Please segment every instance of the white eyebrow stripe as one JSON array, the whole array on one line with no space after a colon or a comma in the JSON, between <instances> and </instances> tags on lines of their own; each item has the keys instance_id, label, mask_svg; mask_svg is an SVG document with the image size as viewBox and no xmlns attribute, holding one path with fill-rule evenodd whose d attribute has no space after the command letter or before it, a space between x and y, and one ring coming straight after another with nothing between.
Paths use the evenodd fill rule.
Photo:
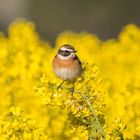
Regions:
<instances>
[{"instance_id":1,"label":"white eyebrow stripe","mask_svg":"<svg viewBox=\"0 0 140 140\"><path fill-rule=\"evenodd\" d=\"M61 48L60 49L60 50L64 51L68 50L67 51L73 52L73 50L72 49L68 49L64 47L63 47Z\"/></svg>"}]
</instances>

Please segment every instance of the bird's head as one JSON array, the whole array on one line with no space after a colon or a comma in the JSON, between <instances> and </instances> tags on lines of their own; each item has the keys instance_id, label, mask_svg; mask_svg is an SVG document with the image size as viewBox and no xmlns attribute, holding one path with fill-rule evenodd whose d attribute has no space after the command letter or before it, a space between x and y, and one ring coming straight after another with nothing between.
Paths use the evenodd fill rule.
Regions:
<instances>
[{"instance_id":1,"label":"bird's head","mask_svg":"<svg viewBox=\"0 0 140 140\"><path fill-rule=\"evenodd\" d=\"M68 44L63 44L65 45L62 45L59 49L57 53L57 56L61 59L67 59L75 57L75 53L77 52L74 48L73 46L72 48L72 46Z\"/></svg>"}]
</instances>

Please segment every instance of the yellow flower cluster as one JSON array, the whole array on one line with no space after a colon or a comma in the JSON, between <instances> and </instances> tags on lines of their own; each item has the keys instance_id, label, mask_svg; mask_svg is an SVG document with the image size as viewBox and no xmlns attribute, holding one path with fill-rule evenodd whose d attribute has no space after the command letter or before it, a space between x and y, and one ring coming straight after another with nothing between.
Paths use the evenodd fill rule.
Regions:
<instances>
[{"instance_id":1,"label":"yellow flower cluster","mask_svg":"<svg viewBox=\"0 0 140 140\"><path fill-rule=\"evenodd\" d=\"M26 117L21 110L17 107L16 108L12 107L10 108L9 108L8 112L7 112L1 116L0 121L0 137L2 140L9 139L13 140L26 139L36 139L34 140L43 139L47 139L47 137L41 128L38 127L35 121L31 119Z\"/></svg>"},{"instance_id":2,"label":"yellow flower cluster","mask_svg":"<svg viewBox=\"0 0 140 140\"><path fill-rule=\"evenodd\" d=\"M107 140L140 139L140 101L140 71L140 29L134 25L130 25L126 26L119 36L117 40L113 39L105 41L101 41L97 36L86 32L81 33L67 32L62 33L57 37L55 47L51 47L49 43L41 40L35 30L35 27L33 23L24 20L20 20L11 24L8 31L8 38L2 33L0 33L0 92L1 96L0 101L1 110L0 119L0 139L5 140L9 139L16 140L53 140L57 139L59 140L68 139L73 140L100 139ZM76 80L75 87L75 92L71 94L71 83L65 82L61 89L57 90L58 86L62 81L54 75L51 62L59 47L65 43L73 45L78 52L78 56L80 57L84 71L83 75Z\"/></svg>"}]
</instances>

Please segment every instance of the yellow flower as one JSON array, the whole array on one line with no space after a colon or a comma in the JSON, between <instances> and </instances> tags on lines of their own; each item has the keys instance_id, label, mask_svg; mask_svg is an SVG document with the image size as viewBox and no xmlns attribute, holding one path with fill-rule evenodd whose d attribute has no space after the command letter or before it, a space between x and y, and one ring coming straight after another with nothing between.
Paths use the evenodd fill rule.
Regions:
<instances>
[{"instance_id":1,"label":"yellow flower","mask_svg":"<svg viewBox=\"0 0 140 140\"><path fill-rule=\"evenodd\" d=\"M12 139L14 140L19 139L38 140L69 139L73 140L80 139L108 139L112 140L123 139L139 139L140 113L139 109L140 107L139 101L140 97L140 60L140 28L135 25L131 24L125 27L119 35L117 40L113 39L102 41L95 35L90 33L85 32L81 33L67 32L62 33L56 38L55 47L53 47L46 41L42 41L35 30L35 25L28 21L22 19L14 22L9 26L7 38L3 33L0 33L0 92L1 96L0 101L1 110L0 119L0 140ZM57 90L57 88L61 81L54 74L52 70L52 60L60 46L66 43L73 45L78 52L78 56L80 57L84 71L83 75L76 80L75 85L75 91L73 96L69 90L72 86L70 82L65 82L61 89Z\"/></svg>"}]
</instances>

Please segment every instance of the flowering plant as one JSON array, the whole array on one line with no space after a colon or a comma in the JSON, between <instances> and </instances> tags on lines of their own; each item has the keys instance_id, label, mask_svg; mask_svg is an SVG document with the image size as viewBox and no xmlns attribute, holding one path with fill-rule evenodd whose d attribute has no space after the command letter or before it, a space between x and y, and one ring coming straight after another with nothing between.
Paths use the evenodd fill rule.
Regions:
<instances>
[{"instance_id":1,"label":"flowering plant","mask_svg":"<svg viewBox=\"0 0 140 140\"><path fill-rule=\"evenodd\" d=\"M140 37L140 29L133 24L126 26L120 34L117 40L113 39L105 41L101 41L96 35L88 33L83 33L65 32L58 35L54 48L47 42L41 40L35 30L35 27L33 23L23 20L18 20L10 25L7 38L3 33L0 33L0 86L0 104L1 108L0 121L0 139L4 140L9 139L17 140L22 139L29 140L33 139L37 140L60 139L69 139L73 140L84 139L108 139L112 140L125 139L140 139L140 105L139 101L140 95L140 71L139 73L140 65ZM62 86L62 89L56 90L61 80L54 75L51 64L58 48L65 43L69 43L75 47L81 60L84 71L83 75L76 80L75 87L75 91L72 95L69 89L71 87L71 83L67 82Z\"/></svg>"}]
</instances>

